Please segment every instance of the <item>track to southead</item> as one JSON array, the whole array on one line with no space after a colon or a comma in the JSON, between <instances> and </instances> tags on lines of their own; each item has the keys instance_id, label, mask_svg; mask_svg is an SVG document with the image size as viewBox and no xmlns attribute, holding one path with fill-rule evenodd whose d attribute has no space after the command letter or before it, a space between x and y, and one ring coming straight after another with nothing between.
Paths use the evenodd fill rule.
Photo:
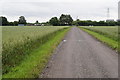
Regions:
<instances>
[{"instance_id":1,"label":"track to southead","mask_svg":"<svg viewBox=\"0 0 120 80\"><path fill-rule=\"evenodd\" d=\"M76 27L72 27L70 31L67 34L64 39L60 44L54 53L49 62L47 66L40 77L45 78L118 78L118 54L113 50L108 47L91 36L85 32Z\"/></svg>"}]
</instances>

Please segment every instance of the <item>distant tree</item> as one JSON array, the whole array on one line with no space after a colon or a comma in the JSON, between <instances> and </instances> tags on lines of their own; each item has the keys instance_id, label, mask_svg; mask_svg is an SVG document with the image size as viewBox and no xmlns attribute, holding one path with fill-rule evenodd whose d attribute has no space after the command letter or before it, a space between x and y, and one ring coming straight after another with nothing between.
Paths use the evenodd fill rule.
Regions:
<instances>
[{"instance_id":1,"label":"distant tree","mask_svg":"<svg viewBox=\"0 0 120 80\"><path fill-rule=\"evenodd\" d=\"M80 26L91 26L89 25L94 26L115 26L120 25L120 23L115 21L106 22L104 21L97 21L99 22L95 21L87 20L87 21L75 20L77 21L73 21L73 25Z\"/></svg>"},{"instance_id":2,"label":"distant tree","mask_svg":"<svg viewBox=\"0 0 120 80\"><path fill-rule=\"evenodd\" d=\"M96 25L101 26L105 26L106 25L105 21L100 21L96 23L98 24Z\"/></svg>"},{"instance_id":3,"label":"distant tree","mask_svg":"<svg viewBox=\"0 0 120 80\"><path fill-rule=\"evenodd\" d=\"M60 17L59 22L60 20L60 25L64 26L65 25L72 25L73 20L71 16L70 15L66 15L62 14Z\"/></svg>"},{"instance_id":4,"label":"distant tree","mask_svg":"<svg viewBox=\"0 0 120 80\"><path fill-rule=\"evenodd\" d=\"M35 23L35 24L39 24L39 23L38 19Z\"/></svg>"},{"instance_id":5,"label":"distant tree","mask_svg":"<svg viewBox=\"0 0 120 80\"><path fill-rule=\"evenodd\" d=\"M18 26L18 21L14 21L13 24L14 22L14 26Z\"/></svg>"},{"instance_id":6,"label":"distant tree","mask_svg":"<svg viewBox=\"0 0 120 80\"><path fill-rule=\"evenodd\" d=\"M43 22L39 24L41 24L41 26L50 26L50 23L48 22Z\"/></svg>"},{"instance_id":7,"label":"distant tree","mask_svg":"<svg viewBox=\"0 0 120 80\"><path fill-rule=\"evenodd\" d=\"M10 26L14 26L14 22L9 22L8 26L9 25Z\"/></svg>"},{"instance_id":8,"label":"distant tree","mask_svg":"<svg viewBox=\"0 0 120 80\"><path fill-rule=\"evenodd\" d=\"M7 18L2 16L0 18L0 26L7 26L8 24Z\"/></svg>"},{"instance_id":9,"label":"distant tree","mask_svg":"<svg viewBox=\"0 0 120 80\"><path fill-rule=\"evenodd\" d=\"M98 23L97 21L93 21L92 24L93 22L93 26L98 26L97 22Z\"/></svg>"},{"instance_id":10,"label":"distant tree","mask_svg":"<svg viewBox=\"0 0 120 80\"><path fill-rule=\"evenodd\" d=\"M19 21L19 24L26 24L26 21L24 16L20 16L19 19L18 23Z\"/></svg>"},{"instance_id":11,"label":"distant tree","mask_svg":"<svg viewBox=\"0 0 120 80\"><path fill-rule=\"evenodd\" d=\"M59 26L59 21L57 17L54 17L50 19L49 22L51 25L55 26Z\"/></svg>"},{"instance_id":12,"label":"distant tree","mask_svg":"<svg viewBox=\"0 0 120 80\"><path fill-rule=\"evenodd\" d=\"M34 23L34 25L38 26L42 26L41 25L38 20Z\"/></svg>"},{"instance_id":13,"label":"distant tree","mask_svg":"<svg viewBox=\"0 0 120 80\"><path fill-rule=\"evenodd\" d=\"M120 25L120 21L119 19L116 23L119 27Z\"/></svg>"},{"instance_id":14,"label":"distant tree","mask_svg":"<svg viewBox=\"0 0 120 80\"><path fill-rule=\"evenodd\" d=\"M72 22L72 25L79 26L80 26L79 22L81 21L78 19L77 20Z\"/></svg>"},{"instance_id":15,"label":"distant tree","mask_svg":"<svg viewBox=\"0 0 120 80\"><path fill-rule=\"evenodd\" d=\"M88 26L87 21L80 21L78 22L79 26Z\"/></svg>"}]
</instances>

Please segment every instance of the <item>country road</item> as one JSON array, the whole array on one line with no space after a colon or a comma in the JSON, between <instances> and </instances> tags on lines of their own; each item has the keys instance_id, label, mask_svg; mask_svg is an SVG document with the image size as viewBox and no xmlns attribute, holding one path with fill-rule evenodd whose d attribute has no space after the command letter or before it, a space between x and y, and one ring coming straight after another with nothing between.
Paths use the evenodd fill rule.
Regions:
<instances>
[{"instance_id":1,"label":"country road","mask_svg":"<svg viewBox=\"0 0 120 80\"><path fill-rule=\"evenodd\" d=\"M76 27L72 27L71 29L66 35L64 39L58 47L51 58L47 66L40 77L45 78L118 78L118 56L116 52L108 47L91 36L89 35L85 32Z\"/></svg>"}]
</instances>

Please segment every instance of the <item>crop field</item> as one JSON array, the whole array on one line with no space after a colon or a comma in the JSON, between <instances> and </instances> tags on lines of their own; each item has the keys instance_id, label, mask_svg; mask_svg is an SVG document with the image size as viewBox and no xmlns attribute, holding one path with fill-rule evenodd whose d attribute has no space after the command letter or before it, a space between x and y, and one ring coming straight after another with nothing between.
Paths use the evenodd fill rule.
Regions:
<instances>
[{"instance_id":1,"label":"crop field","mask_svg":"<svg viewBox=\"0 0 120 80\"><path fill-rule=\"evenodd\" d=\"M96 32L104 35L113 39L117 41L118 39L118 26L94 26L96 27L92 26L94 27L85 27L85 28Z\"/></svg>"},{"instance_id":2,"label":"crop field","mask_svg":"<svg viewBox=\"0 0 120 80\"><path fill-rule=\"evenodd\" d=\"M84 27L80 27L83 28L83 29L94 36L100 40L104 39L103 42L107 43L108 45L110 45L111 47L115 49L118 49L118 34L120 34L118 31L118 26L84 26ZM105 40L104 38L106 38ZM103 38L103 37L105 37ZM92 31L92 32L91 32ZM94 33L93 32L94 32ZM97 34L96 34L97 33ZM102 35L102 36L101 35Z\"/></svg>"},{"instance_id":3,"label":"crop field","mask_svg":"<svg viewBox=\"0 0 120 80\"><path fill-rule=\"evenodd\" d=\"M26 27L3 27L2 29L3 35L1 36L3 36L2 40L3 38L3 43L7 43L8 41L8 43L12 41L15 45L15 42L19 42L20 40L20 42L24 40L26 38L35 39L39 37L39 38L47 34L51 33L60 29L64 28L66 27L58 26L57 27L55 26L56 27L52 26L45 27L47 26L43 27L39 26L40 27L31 26L33 27L28 26Z\"/></svg>"},{"instance_id":4,"label":"crop field","mask_svg":"<svg viewBox=\"0 0 120 80\"><path fill-rule=\"evenodd\" d=\"M2 27L2 45L3 49L2 52L2 58L3 74L4 74L8 73L11 69L11 68L15 67L20 64L20 63L24 58L25 55L29 55L29 54L32 50L37 48L51 39L51 37L54 37L57 32L63 30L67 28L68 27L56 26L40 26L36 27L34 26L30 27L30 26L23 27L19 27L15 26L17 27Z\"/></svg>"}]
</instances>

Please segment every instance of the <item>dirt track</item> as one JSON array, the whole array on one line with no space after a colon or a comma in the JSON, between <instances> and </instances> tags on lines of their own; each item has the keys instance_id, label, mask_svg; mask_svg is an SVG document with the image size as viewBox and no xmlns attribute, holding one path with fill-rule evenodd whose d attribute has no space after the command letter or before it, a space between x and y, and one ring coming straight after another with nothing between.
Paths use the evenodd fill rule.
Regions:
<instances>
[{"instance_id":1,"label":"dirt track","mask_svg":"<svg viewBox=\"0 0 120 80\"><path fill-rule=\"evenodd\" d=\"M55 52L46 68L41 76L44 78L117 78L118 76L118 56L116 52L109 48L105 45L95 39L91 36L89 35L85 32L76 27L73 27L68 33L65 37L64 39L58 47Z\"/></svg>"}]
</instances>

